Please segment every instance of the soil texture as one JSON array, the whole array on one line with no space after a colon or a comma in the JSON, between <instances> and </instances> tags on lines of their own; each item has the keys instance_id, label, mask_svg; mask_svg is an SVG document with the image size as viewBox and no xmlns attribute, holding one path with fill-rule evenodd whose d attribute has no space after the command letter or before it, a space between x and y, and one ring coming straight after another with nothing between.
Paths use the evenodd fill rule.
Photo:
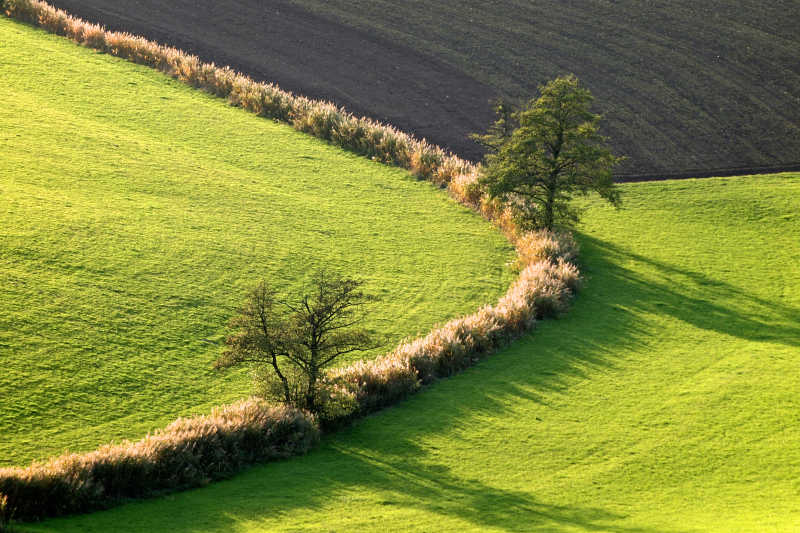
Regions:
<instances>
[{"instance_id":1,"label":"soil texture","mask_svg":"<svg viewBox=\"0 0 800 533\"><path fill-rule=\"evenodd\" d=\"M188 51L210 61L231 66L259 80L272 81L287 90L335 102L355 113L385 121L476 161L483 150L467 137L472 132L483 132L492 120L489 101L501 95L520 101L536 94L536 86L559 74L574 72L596 97L596 108L605 114L604 131L616 153L628 157L618 171L619 180L791 169L800 165L800 60L800 7L795 0L725 2L721 0L698 3L693 0L642 3L635 0L544 1L533 3L509 0L456 2L365 0L170 0L52 0L53 5L114 30L129 31Z\"/></svg>"}]
</instances>

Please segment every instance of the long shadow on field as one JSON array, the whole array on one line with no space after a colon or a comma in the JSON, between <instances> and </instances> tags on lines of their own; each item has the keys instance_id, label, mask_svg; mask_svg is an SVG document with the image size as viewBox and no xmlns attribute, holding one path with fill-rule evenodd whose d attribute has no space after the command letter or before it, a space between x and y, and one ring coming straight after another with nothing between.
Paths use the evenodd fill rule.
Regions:
<instances>
[{"instance_id":1,"label":"long shadow on field","mask_svg":"<svg viewBox=\"0 0 800 533\"><path fill-rule=\"evenodd\" d=\"M392 505L425 510L431 513L457 517L481 528L499 528L510 532L549 531L578 527L588 531L657 532L653 529L610 525L625 517L619 514L591 506L569 506L548 504L539 501L528 492L507 490L489 486L477 479L468 479L453 475L448 468L424 463L407 462L407 458L379 458L357 451L342 451L351 459L356 459L369 468L371 480L378 491L390 484L401 485L402 489L395 492L393 499L381 501L380 505Z\"/></svg>"},{"instance_id":2,"label":"long shadow on field","mask_svg":"<svg viewBox=\"0 0 800 533\"><path fill-rule=\"evenodd\" d=\"M626 295L618 303L652 313L667 314L701 329L709 330L752 341L764 341L775 342L795 347L800 345L800 309L785 304L778 299L768 300L720 280L635 253L615 245L585 236L580 237L584 251L604 258L602 262L616 266L607 272L626 286ZM654 274L645 277L620 265L638 261Z\"/></svg>"},{"instance_id":3,"label":"long shadow on field","mask_svg":"<svg viewBox=\"0 0 800 533\"><path fill-rule=\"evenodd\" d=\"M252 470L235 480L162 500L135 504L68 523L70 531L168 531L172 532L273 531L385 531L414 529L415 521L420 520L429 525L419 530L452 530L453 526L434 526L435 516L457 518L480 530L490 528L513 532L554 531L613 531L621 533L662 533L659 529L621 526L616 523L626 516L593 506L555 505L539 501L529 493L490 486L478 479L454 475L449 468L425 460L431 453L402 439L403 452L394 454L379 448L363 449L348 443L341 445L331 440L320 450L305 458ZM316 517L319 510L323 516L335 516L345 525L331 525ZM62 531L59 522L53 521L40 531ZM359 515L367 505L371 515ZM375 498L364 503L365 494Z\"/></svg>"},{"instance_id":4,"label":"long shadow on field","mask_svg":"<svg viewBox=\"0 0 800 533\"><path fill-rule=\"evenodd\" d=\"M543 324L540 330L461 375L439 383L396 407L371 417L325 439L320 447L304 457L254 468L231 480L164 498L135 503L106 512L43 524L35 531L157 531L186 532L305 530L386 530L389 523L398 529L429 526L435 530L435 517L454 519L477 529L497 528L507 531L611 531L635 533L659 533L656 528L619 526L626 517L598 502L609 501L600 491L596 502L573 504L553 503L537 496L537 478L551 475L532 458L510 466L502 448L485 455L471 452L482 444L481 430L501 432L519 451L521 442L532 439L540 444L549 437L539 431L532 406L548 404L554 398L563 403L571 383L611 370L625 351L642 347L653 334L630 309L662 310L711 327L737 330L740 336L756 327L750 320L721 305L703 303L698 294L705 279L671 267L655 264L664 272L665 282L654 284L622 266L632 254L588 237L581 238L589 281L569 314L557 322ZM681 277L695 280L689 291L666 280ZM741 297L730 286L712 285L714 290ZM516 483L494 486L493 479L517 478ZM793 310L784 308L768 316L787 318ZM693 312L712 313L717 318L693 317ZM465 465L470 459L492 463ZM497 467L501 476L484 475ZM336 526L326 523L324 516L338 521ZM717 325L717 321L734 320L732 325ZM494 447L503 439L491 438Z\"/></svg>"}]
</instances>

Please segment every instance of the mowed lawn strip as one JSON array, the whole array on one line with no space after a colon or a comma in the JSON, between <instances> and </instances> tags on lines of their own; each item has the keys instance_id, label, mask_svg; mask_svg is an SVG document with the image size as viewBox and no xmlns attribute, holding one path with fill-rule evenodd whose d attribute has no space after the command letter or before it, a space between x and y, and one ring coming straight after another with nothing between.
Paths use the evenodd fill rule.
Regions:
<instances>
[{"instance_id":1,"label":"mowed lawn strip","mask_svg":"<svg viewBox=\"0 0 800 533\"><path fill-rule=\"evenodd\" d=\"M541 322L533 334L459 376L441 382L405 402L326 439L321 447L305 457L253 469L235 479L164 499L136 503L110 511L26 527L23 531L47 532L156 531L189 532L346 531L566 531L675 532L795 531L799 520L797 472L800 465L799 401L800 311L800 174L632 184L624 186L626 206L621 212L592 201L579 234L586 285L563 320Z\"/></svg>"},{"instance_id":2,"label":"mowed lawn strip","mask_svg":"<svg viewBox=\"0 0 800 533\"><path fill-rule=\"evenodd\" d=\"M65 40L0 17L0 278L0 465L21 464L65 450L88 450L108 441L137 437L182 415L200 412L250 393L248 372L214 373L210 365L220 352L226 323L250 287L263 277L291 291L301 286L315 267L324 266L367 279L367 289L381 297L365 326L387 339L385 347L365 355L369 358L394 347L399 340L498 299L513 278L511 245L487 223L449 199L444 192L401 171L350 154L281 125L254 116L148 69L85 49Z\"/></svg>"}]
</instances>

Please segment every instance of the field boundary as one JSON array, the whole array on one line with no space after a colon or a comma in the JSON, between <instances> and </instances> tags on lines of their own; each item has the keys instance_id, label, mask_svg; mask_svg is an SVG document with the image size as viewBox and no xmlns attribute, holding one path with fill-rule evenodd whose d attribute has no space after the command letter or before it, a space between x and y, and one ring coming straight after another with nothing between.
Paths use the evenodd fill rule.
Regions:
<instances>
[{"instance_id":1,"label":"field boundary","mask_svg":"<svg viewBox=\"0 0 800 533\"><path fill-rule=\"evenodd\" d=\"M656 181L690 179L720 177L726 177L761 174L776 174L788 172L796 172L800 171L800 163L777 166L744 167L724 168L720 168L708 170L684 171L671 173L649 174L622 174L614 176L616 182L621 183L643 182Z\"/></svg>"},{"instance_id":2,"label":"field boundary","mask_svg":"<svg viewBox=\"0 0 800 533\"><path fill-rule=\"evenodd\" d=\"M233 105L245 109L257 115L286 123L301 131L368 158L407 169L421 179L429 180L444 187L460 176L474 176L480 166L463 159L440 147L419 139L392 126L364 117L358 117L330 102L311 99L285 91L273 83L260 83L228 67L204 62L198 57L126 32L107 31L102 26L86 22L40 0L0 0L0 7L6 16L34 25L57 35L66 37L83 46L153 68L187 84L228 100Z\"/></svg>"},{"instance_id":3,"label":"field boundary","mask_svg":"<svg viewBox=\"0 0 800 533\"><path fill-rule=\"evenodd\" d=\"M176 79L206 91L258 115L288 123L296 129L382 163L406 168L419 178L446 188L452 197L496 225L516 247L520 275L495 305L486 305L473 314L452 320L421 338L405 342L386 355L329 372L326 379L336 386L343 400L354 402L355 410L325 422L329 429L398 402L431 382L466 369L533 328L537 320L565 313L581 282L576 263L578 249L570 233L520 232L505 206L489 199L477 186L479 166L395 128L363 117L359 118L329 102L313 100L281 90L275 84L259 83L229 68L202 62L199 58L128 33L111 32L70 15L39 0L0 0L0 7L5 15L69 38L79 44L158 69ZM0 468L0 519L32 520L108 507L127 499L200 485L207 481L228 476L256 461L286 457L307 451L316 439L320 421L314 420L308 428L309 416L293 410L271 411L267 417L249 403L217 408L211 415L182 419L139 441L106 446L86 454L68 454L22 468ZM228 442L251 441L256 450L236 464L219 467L219 455ZM194 474L176 478L169 473L189 469ZM234 414L244 409L249 415Z\"/></svg>"}]
</instances>

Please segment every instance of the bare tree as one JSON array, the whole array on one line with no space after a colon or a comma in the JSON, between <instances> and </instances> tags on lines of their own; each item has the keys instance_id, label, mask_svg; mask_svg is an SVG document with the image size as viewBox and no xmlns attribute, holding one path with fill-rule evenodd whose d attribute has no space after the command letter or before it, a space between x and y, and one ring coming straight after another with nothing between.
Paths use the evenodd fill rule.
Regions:
<instances>
[{"instance_id":1,"label":"bare tree","mask_svg":"<svg viewBox=\"0 0 800 533\"><path fill-rule=\"evenodd\" d=\"M236 316L231 319L229 326L232 331L226 339L226 346L221 357L215 363L215 368L226 368L243 364L254 366L260 375L269 377L276 386L278 401L316 413L320 411L319 392L324 370L341 356L378 347L368 332L358 326L365 316L366 306L376 298L362 291L363 282L321 270L315 273L307 290L293 298L281 298L275 289L263 281L251 291Z\"/></svg>"}]
</instances>

